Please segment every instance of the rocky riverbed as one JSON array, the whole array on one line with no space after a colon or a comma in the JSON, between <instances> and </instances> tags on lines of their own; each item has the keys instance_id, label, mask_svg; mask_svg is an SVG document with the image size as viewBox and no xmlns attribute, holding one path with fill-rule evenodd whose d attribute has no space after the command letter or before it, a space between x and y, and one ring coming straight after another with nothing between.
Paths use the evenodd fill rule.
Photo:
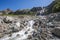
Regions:
<instances>
[{"instance_id":1,"label":"rocky riverbed","mask_svg":"<svg viewBox=\"0 0 60 40\"><path fill-rule=\"evenodd\" d=\"M55 30L56 27L59 27L60 25L56 24L56 23L59 23L56 21L55 20L58 20L56 19L57 16L54 15L52 18L52 15L50 15L50 17L49 16L0 16L0 40L55 40L55 39L60 39L58 37L54 36L53 34L57 34L55 32L53 32ZM55 17L55 20L52 19ZM59 34L59 31L58 31L58 34ZM52 34L52 33L54 33ZM57 36L59 36L57 35ZM49 19L50 18L50 19ZM58 30L58 29L57 29Z\"/></svg>"}]
</instances>

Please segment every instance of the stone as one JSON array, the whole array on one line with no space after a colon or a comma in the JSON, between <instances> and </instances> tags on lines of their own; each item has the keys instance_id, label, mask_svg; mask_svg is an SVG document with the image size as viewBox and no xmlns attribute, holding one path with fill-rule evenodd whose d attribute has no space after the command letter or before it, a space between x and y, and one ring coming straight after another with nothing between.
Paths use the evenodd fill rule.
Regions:
<instances>
[{"instance_id":1,"label":"stone","mask_svg":"<svg viewBox=\"0 0 60 40\"><path fill-rule=\"evenodd\" d=\"M28 31L26 31L25 34L28 34Z\"/></svg>"},{"instance_id":2,"label":"stone","mask_svg":"<svg viewBox=\"0 0 60 40\"><path fill-rule=\"evenodd\" d=\"M13 19L13 17L6 16L3 20L5 23L12 23Z\"/></svg>"},{"instance_id":3,"label":"stone","mask_svg":"<svg viewBox=\"0 0 60 40\"><path fill-rule=\"evenodd\" d=\"M5 33L6 32L8 28L6 24L0 24L0 33Z\"/></svg>"},{"instance_id":4,"label":"stone","mask_svg":"<svg viewBox=\"0 0 60 40\"><path fill-rule=\"evenodd\" d=\"M4 36L4 34L2 33L0 33L0 38Z\"/></svg>"},{"instance_id":5,"label":"stone","mask_svg":"<svg viewBox=\"0 0 60 40\"><path fill-rule=\"evenodd\" d=\"M55 36L60 37L60 27L58 27L54 28L52 31L51 29L52 34L57 35Z\"/></svg>"},{"instance_id":6,"label":"stone","mask_svg":"<svg viewBox=\"0 0 60 40\"><path fill-rule=\"evenodd\" d=\"M28 35L28 38L26 39L32 39L32 35Z\"/></svg>"}]
</instances>

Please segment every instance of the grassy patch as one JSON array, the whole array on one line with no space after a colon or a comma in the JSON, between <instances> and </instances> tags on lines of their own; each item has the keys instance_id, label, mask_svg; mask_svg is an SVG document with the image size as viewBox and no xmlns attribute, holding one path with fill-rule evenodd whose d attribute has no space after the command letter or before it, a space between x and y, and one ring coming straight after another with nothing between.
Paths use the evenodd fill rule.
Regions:
<instances>
[{"instance_id":1,"label":"grassy patch","mask_svg":"<svg viewBox=\"0 0 60 40\"><path fill-rule=\"evenodd\" d=\"M24 15L23 14L19 15L9 14L4 14L0 15L1 16L33 16L35 15L28 15L24 14Z\"/></svg>"}]
</instances>

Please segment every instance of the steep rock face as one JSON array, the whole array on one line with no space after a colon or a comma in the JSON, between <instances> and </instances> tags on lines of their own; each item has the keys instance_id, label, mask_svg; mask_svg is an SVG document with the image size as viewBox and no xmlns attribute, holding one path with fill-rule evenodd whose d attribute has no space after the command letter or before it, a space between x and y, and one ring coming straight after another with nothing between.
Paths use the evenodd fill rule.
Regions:
<instances>
[{"instance_id":1,"label":"steep rock face","mask_svg":"<svg viewBox=\"0 0 60 40\"><path fill-rule=\"evenodd\" d=\"M38 16L41 15L39 16L47 15L47 11L49 11L45 8L40 9L42 10L37 11L36 15Z\"/></svg>"},{"instance_id":2,"label":"steep rock face","mask_svg":"<svg viewBox=\"0 0 60 40\"><path fill-rule=\"evenodd\" d=\"M36 12L42 10L42 8L40 7L33 7L31 10L31 11Z\"/></svg>"},{"instance_id":3,"label":"steep rock face","mask_svg":"<svg viewBox=\"0 0 60 40\"><path fill-rule=\"evenodd\" d=\"M24 10L18 10L13 13L15 14L19 14L17 15L22 14L26 14L31 10L27 9L22 9Z\"/></svg>"},{"instance_id":4,"label":"steep rock face","mask_svg":"<svg viewBox=\"0 0 60 40\"><path fill-rule=\"evenodd\" d=\"M48 13L52 13L52 9L56 2L54 0L53 2L46 7L45 7L48 11L47 10Z\"/></svg>"}]
</instances>

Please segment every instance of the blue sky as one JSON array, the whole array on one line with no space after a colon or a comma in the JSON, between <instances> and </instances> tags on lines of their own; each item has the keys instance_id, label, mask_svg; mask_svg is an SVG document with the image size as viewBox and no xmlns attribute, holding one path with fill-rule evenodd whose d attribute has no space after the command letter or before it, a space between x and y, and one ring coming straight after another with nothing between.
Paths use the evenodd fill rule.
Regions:
<instances>
[{"instance_id":1,"label":"blue sky","mask_svg":"<svg viewBox=\"0 0 60 40\"><path fill-rule=\"evenodd\" d=\"M9 8L13 10L22 9L30 8L35 7L39 7L39 6L43 7L41 6L46 6L50 4L52 1L53 0L0 0L0 10L3 10Z\"/></svg>"}]
</instances>

